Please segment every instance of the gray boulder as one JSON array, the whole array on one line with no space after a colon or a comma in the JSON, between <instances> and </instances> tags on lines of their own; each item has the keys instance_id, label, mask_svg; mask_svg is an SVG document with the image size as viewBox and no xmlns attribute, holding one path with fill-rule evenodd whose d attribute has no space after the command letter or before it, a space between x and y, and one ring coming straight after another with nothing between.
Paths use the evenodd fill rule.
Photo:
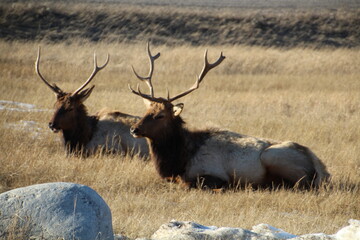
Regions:
<instances>
[{"instance_id":1,"label":"gray boulder","mask_svg":"<svg viewBox=\"0 0 360 240\"><path fill-rule=\"evenodd\" d=\"M101 240L113 240L112 219L110 209L103 199L92 189L86 186L78 184L58 182L35 185L16 189L0 194L0 238L6 238L11 237L15 239L42 239Z\"/></svg>"}]
</instances>

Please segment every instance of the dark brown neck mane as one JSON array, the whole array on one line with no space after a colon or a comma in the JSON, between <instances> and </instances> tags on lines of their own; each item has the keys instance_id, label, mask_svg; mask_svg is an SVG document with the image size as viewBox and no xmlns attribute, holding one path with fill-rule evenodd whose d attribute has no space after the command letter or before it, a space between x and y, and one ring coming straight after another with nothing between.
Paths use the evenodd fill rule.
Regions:
<instances>
[{"instance_id":1,"label":"dark brown neck mane","mask_svg":"<svg viewBox=\"0 0 360 240\"><path fill-rule=\"evenodd\" d=\"M181 176L185 173L186 165L199 148L210 135L211 131L192 132L184 127L184 121L180 117L176 117L171 126L168 127L154 139L147 139L150 147L150 153L158 172L162 178L169 178Z\"/></svg>"},{"instance_id":2,"label":"dark brown neck mane","mask_svg":"<svg viewBox=\"0 0 360 240\"><path fill-rule=\"evenodd\" d=\"M88 116L86 107L82 104L77 108L72 111L76 111L76 118L73 124L73 128L68 130L62 130L63 135L63 139L67 154L81 155L83 153L87 153L85 148L87 144L91 139L96 128L98 120L95 116Z\"/></svg>"}]
</instances>

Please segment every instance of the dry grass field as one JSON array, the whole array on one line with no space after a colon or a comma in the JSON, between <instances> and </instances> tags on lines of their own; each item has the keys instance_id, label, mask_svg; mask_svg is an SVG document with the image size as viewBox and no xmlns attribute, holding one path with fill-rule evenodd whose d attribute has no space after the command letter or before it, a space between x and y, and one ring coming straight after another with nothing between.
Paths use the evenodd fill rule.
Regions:
<instances>
[{"instance_id":1,"label":"dry grass field","mask_svg":"<svg viewBox=\"0 0 360 240\"><path fill-rule=\"evenodd\" d=\"M228 6L219 10L218 5L204 9L198 0L186 1L189 6L177 8L175 1L152 1L153 6L146 0L129 1L121 0L100 4L93 0L82 0L70 7L67 1L0 1L0 144L0 193L16 188L33 184L60 181L84 184L96 190L108 204L112 211L114 232L133 238L148 237L161 225L173 219L196 222L207 225L249 228L260 223L266 223L295 234L315 232L333 233L347 224L348 219L360 219L360 52L359 9L356 1L316 1L319 6L315 8L308 7L315 1L304 1L301 9L292 6L293 1L271 0L267 4L277 3L279 8L266 8L256 5L265 1L242 1L250 6L231 7L238 1L227 0ZM153 82L156 96L165 96L167 87L173 95L190 88L202 67L204 50L208 48L210 61L215 60L223 50L226 60L208 75L197 91L182 99L185 106L182 116L191 129L222 128L249 135L280 140L292 140L309 147L323 160L332 176L332 182L317 191L278 190L272 191L247 189L216 194L196 189L188 191L175 184L163 182L156 173L153 163L135 158L115 156L95 156L84 159L66 157L58 134L52 133L47 126L52 114L55 96L40 80L33 69L38 45L42 47L41 71L47 80L55 83L66 91L73 91L85 81L93 69L93 51L97 52L99 64L104 61L108 52L111 56L109 65L95 77L93 82L96 86L92 94L85 103L90 113L95 113L105 107L140 116L146 111L140 98L130 93L126 84L136 85L138 81L131 71L132 64L141 75L148 72L148 61L145 50L146 39L153 39L152 53L160 51L162 56L156 62ZM22 239L14 233L11 239ZM206 3L218 4L218 1L210 0Z\"/></svg>"},{"instance_id":2,"label":"dry grass field","mask_svg":"<svg viewBox=\"0 0 360 240\"><path fill-rule=\"evenodd\" d=\"M87 185L96 190L109 205L112 211L114 231L130 237L148 237L161 225L173 219L199 222L208 225L249 228L260 223L267 223L295 234L314 232L334 233L352 218L360 219L360 124L360 49L322 49L318 50L298 48L284 50L273 48L234 46L153 46L153 52L160 51L162 55L156 63L153 83L156 96L165 96L167 87L173 95L189 88L202 67L204 50L209 48L209 57L212 62L222 50L227 58L218 68L209 73L199 89L182 100L186 106L182 115L190 128L204 128L211 127L224 128L245 134L281 140L292 140L309 147L324 161L333 177L331 184L317 191L297 191L283 190L271 191L247 189L216 194L206 191L181 189L178 185L163 182L158 176L152 163L126 157L112 156L96 156L84 159L66 157L58 135L51 132L47 127L56 97L40 80L33 70L38 44L42 47L41 70L46 79L57 84L66 91L74 91L92 72L92 52L97 51L99 63L105 60L106 52L111 54L110 64L92 81L96 86L86 104L90 113L94 113L104 107L116 109L133 115L143 115L145 108L140 98L131 94L127 87L128 83L137 84L130 67L132 63L141 75L148 71L148 62L145 50L145 44L93 43L50 44L34 42L8 42L0 41L0 192L33 184L60 181L73 182ZM15 103L34 104L33 108L21 105Z\"/></svg>"}]
</instances>

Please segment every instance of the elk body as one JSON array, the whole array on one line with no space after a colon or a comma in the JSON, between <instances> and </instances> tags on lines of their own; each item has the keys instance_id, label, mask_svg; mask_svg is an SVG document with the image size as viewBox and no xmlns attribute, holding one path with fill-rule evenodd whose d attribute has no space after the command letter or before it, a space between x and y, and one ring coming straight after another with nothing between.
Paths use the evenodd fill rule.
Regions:
<instances>
[{"instance_id":1,"label":"elk body","mask_svg":"<svg viewBox=\"0 0 360 240\"><path fill-rule=\"evenodd\" d=\"M37 59L35 63L35 69L40 78L55 94L57 98L55 105L55 112L49 123L49 128L55 133L61 131L64 145L68 154L72 154L80 156L85 156L100 151L108 153L115 153L124 154L128 153L137 154L144 156L148 156L148 148L145 140L141 139L135 139L129 134L130 126L139 120L139 117L134 116L115 111L111 111L103 110L94 115L89 115L85 106L84 102L90 95L95 86L85 89L84 88L90 83L97 73L107 65L109 60L109 54L104 65L99 67L97 64L96 56L94 53L94 70L86 82L72 93L65 92L54 84L49 84L42 75L39 70L40 58L40 49L39 47Z\"/></svg>"},{"instance_id":2,"label":"elk body","mask_svg":"<svg viewBox=\"0 0 360 240\"><path fill-rule=\"evenodd\" d=\"M197 89L207 72L221 63L225 57L221 55L215 63L209 65L205 51L205 65L200 75L193 86L188 90L172 98L166 98L154 97L150 74L147 78L142 78L134 71L140 80L146 81L151 90L149 95L141 93L139 86L136 92L129 86L133 93L143 98L147 108L145 116L137 123L131 127L131 133L135 138L145 137L149 143L151 159L155 162L156 170L162 178L174 181L180 180L191 187L201 186L211 188L221 188L231 186L241 186L248 184L257 187L273 187L282 186L291 187L298 186L304 188L318 187L323 182L327 180L330 176L321 160L308 148L294 142L282 142L248 136L224 130L213 130L191 131L186 128L183 120L180 116L184 105L180 104L173 105L173 101L186 95ZM148 51L152 64L156 58Z\"/></svg>"}]
</instances>

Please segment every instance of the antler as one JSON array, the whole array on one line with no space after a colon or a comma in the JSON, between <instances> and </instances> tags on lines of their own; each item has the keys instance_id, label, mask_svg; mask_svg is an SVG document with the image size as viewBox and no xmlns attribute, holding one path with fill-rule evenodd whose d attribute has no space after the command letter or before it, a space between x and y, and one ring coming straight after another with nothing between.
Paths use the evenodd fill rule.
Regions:
<instances>
[{"instance_id":1,"label":"antler","mask_svg":"<svg viewBox=\"0 0 360 240\"><path fill-rule=\"evenodd\" d=\"M110 56L108 53L105 63L101 66L99 67L97 64L97 59L95 51L94 53L94 69L92 73L86 82L73 93L72 96L75 96L77 94L91 82L94 77L98 72L104 68L105 68L109 61Z\"/></svg>"},{"instance_id":2,"label":"antler","mask_svg":"<svg viewBox=\"0 0 360 240\"><path fill-rule=\"evenodd\" d=\"M145 81L149 87L150 89L151 95L144 94L140 91L139 84L137 86L137 91L131 88L130 83L128 86L131 92L135 94L151 101L158 102L164 102L165 98L158 98L154 97L154 94L151 80L154 68L154 62L160 55L160 53L154 56L152 56L149 48L149 41L147 47L147 48L150 61L150 69L149 73L147 77L143 77L139 76L133 68L133 70L135 74L141 81ZM220 56L216 62L209 64L207 57L207 50L205 51L204 60L204 65L199 77L197 77L197 79L193 86L191 88L184 92L179 94L174 97L170 98L169 95L169 91L168 94L167 101L171 102L184 96L185 96L195 90L198 89L199 85L207 73L212 69L218 66L225 58L225 57L222 52L221 52Z\"/></svg>"},{"instance_id":3,"label":"antler","mask_svg":"<svg viewBox=\"0 0 360 240\"><path fill-rule=\"evenodd\" d=\"M204 65L199 77L198 77L196 81L192 87L186 91L175 96L176 97L169 98L169 93L168 96L168 101L171 102L184 96L185 96L195 90L198 89L199 85L207 73L212 69L219 65L225 58L225 55L224 57L222 51L217 61L211 64L208 62L207 55L207 50L205 51L204 60Z\"/></svg>"},{"instance_id":4,"label":"antler","mask_svg":"<svg viewBox=\"0 0 360 240\"><path fill-rule=\"evenodd\" d=\"M63 94L63 92L60 88L55 85L57 84L52 84L52 85L47 82L40 72L39 66L40 64L40 45L38 48L38 53L37 58L35 64L35 70L36 72L39 76L42 81L54 92L55 92L55 94L59 95Z\"/></svg>"},{"instance_id":5,"label":"antler","mask_svg":"<svg viewBox=\"0 0 360 240\"><path fill-rule=\"evenodd\" d=\"M164 102L164 99L162 98L158 98L145 94L144 94L140 91L139 84L137 86L137 91L133 90L129 83L128 86L131 92L141 97L149 100L155 102L160 102L158 103Z\"/></svg>"},{"instance_id":6,"label":"antler","mask_svg":"<svg viewBox=\"0 0 360 240\"><path fill-rule=\"evenodd\" d=\"M152 78L153 73L154 69L154 61L158 58L160 57L160 53L155 54L157 55L152 56L149 45L150 45L148 41L147 46L147 50L149 58L150 65L150 69L147 77L141 77L140 74L139 76L132 65L132 70L139 80L144 81L145 81L148 86L150 90L151 97L155 98L154 97L154 92L151 80ZM131 90L134 94L135 91L129 86ZM138 86L138 93L140 93L139 88ZM140 95L136 93L135 93L135 94Z\"/></svg>"}]
</instances>

